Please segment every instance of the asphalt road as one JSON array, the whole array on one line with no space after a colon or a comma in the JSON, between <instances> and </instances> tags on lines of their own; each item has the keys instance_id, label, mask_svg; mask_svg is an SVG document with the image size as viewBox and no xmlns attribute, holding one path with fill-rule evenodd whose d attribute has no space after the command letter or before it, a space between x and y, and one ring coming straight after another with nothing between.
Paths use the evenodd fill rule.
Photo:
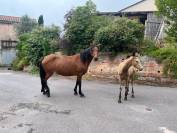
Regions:
<instances>
[{"instance_id":1,"label":"asphalt road","mask_svg":"<svg viewBox=\"0 0 177 133\"><path fill-rule=\"evenodd\" d=\"M173 133L177 132L177 88L160 87L156 87L139 85L135 85L135 99L128 97L128 101L124 101L120 104L117 103L119 89L118 85L99 81L83 81L83 91L87 98L82 98L73 95L73 89L75 84L75 80L66 79L62 77L55 77L49 80L49 85L51 89L51 97L48 98L40 93L40 81L39 77L28 74L20 73L9 71L0 71L0 133Z\"/></svg>"}]
</instances>

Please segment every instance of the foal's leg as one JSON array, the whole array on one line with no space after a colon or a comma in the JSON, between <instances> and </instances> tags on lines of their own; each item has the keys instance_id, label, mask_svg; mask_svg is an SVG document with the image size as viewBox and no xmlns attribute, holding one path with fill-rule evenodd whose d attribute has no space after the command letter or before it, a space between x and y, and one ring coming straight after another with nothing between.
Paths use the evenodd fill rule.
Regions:
<instances>
[{"instance_id":1,"label":"foal's leg","mask_svg":"<svg viewBox=\"0 0 177 133\"><path fill-rule=\"evenodd\" d=\"M120 80L120 89L119 96L118 103L121 103L121 95L122 87L121 86L122 82L120 78L119 82Z\"/></svg>"},{"instance_id":2,"label":"foal's leg","mask_svg":"<svg viewBox=\"0 0 177 133\"><path fill-rule=\"evenodd\" d=\"M135 98L134 93L133 83L134 84L133 78L131 82L132 88L132 93L131 97L134 98Z\"/></svg>"},{"instance_id":3,"label":"foal's leg","mask_svg":"<svg viewBox=\"0 0 177 133\"><path fill-rule=\"evenodd\" d=\"M128 84L128 80L126 80L125 91L125 95L124 100L127 100L128 90L129 92Z\"/></svg>"},{"instance_id":4,"label":"foal's leg","mask_svg":"<svg viewBox=\"0 0 177 133\"><path fill-rule=\"evenodd\" d=\"M78 95L77 91L77 87L79 83L78 81L78 77L77 76L76 84L74 90L74 95Z\"/></svg>"},{"instance_id":5,"label":"foal's leg","mask_svg":"<svg viewBox=\"0 0 177 133\"><path fill-rule=\"evenodd\" d=\"M81 87L82 81L82 77L78 77L79 89L79 93L80 97L85 97L85 96L82 92Z\"/></svg>"}]
</instances>

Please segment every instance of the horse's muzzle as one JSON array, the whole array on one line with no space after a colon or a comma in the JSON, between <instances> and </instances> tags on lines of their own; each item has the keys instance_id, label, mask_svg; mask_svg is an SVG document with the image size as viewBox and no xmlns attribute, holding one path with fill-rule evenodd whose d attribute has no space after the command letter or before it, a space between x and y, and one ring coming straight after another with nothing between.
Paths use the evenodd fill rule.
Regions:
<instances>
[{"instance_id":1,"label":"horse's muzzle","mask_svg":"<svg viewBox=\"0 0 177 133\"><path fill-rule=\"evenodd\" d=\"M98 61L98 57L96 57L95 56L94 61Z\"/></svg>"}]
</instances>

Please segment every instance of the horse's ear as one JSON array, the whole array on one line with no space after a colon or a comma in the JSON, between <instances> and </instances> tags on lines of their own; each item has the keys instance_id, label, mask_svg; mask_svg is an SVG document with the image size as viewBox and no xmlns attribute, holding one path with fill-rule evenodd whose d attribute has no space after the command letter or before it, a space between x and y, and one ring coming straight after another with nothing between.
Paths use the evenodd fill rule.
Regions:
<instances>
[{"instance_id":1,"label":"horse's ear","mask_svg":"<svg viewBox=\"0 0 177 133\"><path fill-rule=\"evenodd\" d=\"M136 52L134 52L133 51L132 56L136 56Z\"/></svg>"}]
</instances>

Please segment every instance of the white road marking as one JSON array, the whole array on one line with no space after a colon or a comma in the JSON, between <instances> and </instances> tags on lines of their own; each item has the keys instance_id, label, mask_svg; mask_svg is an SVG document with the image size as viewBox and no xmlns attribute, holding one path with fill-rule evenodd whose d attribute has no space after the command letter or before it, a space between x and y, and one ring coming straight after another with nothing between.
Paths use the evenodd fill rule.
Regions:
<instances>
[{"instance_id":1,"label":"white road marking","mask_svg":"<svg viewBox=\"0 0 177 133\"><path fill-rule=\"evenodd\" d=\"M139 104L135 105L129 105L129 108L137 112L142 113L146 113L153 112L153 110L144 105L140 105ZM149 112L148 110L149 108Z\"/></svg>"},{"instance_id":2,"label":"white road marking","mask_svg":"<svg viewBox=\"0 0 177 133\"><path fill-rule=\"evenodd\" d=\"M167 129L169 128L163 127L159 127L159 130L163 131L163 133L175 133L177 132Z\"/></svg>"},{"instance_id":3,"label":"white road marking","mask_svg":"<svg viewBox=\"0 0 177 133\"><path fill-rule=\"evenodd\" d=\"M0 75L12 75L12 73L0 73Z\"/></svg>"}]
</instances>

